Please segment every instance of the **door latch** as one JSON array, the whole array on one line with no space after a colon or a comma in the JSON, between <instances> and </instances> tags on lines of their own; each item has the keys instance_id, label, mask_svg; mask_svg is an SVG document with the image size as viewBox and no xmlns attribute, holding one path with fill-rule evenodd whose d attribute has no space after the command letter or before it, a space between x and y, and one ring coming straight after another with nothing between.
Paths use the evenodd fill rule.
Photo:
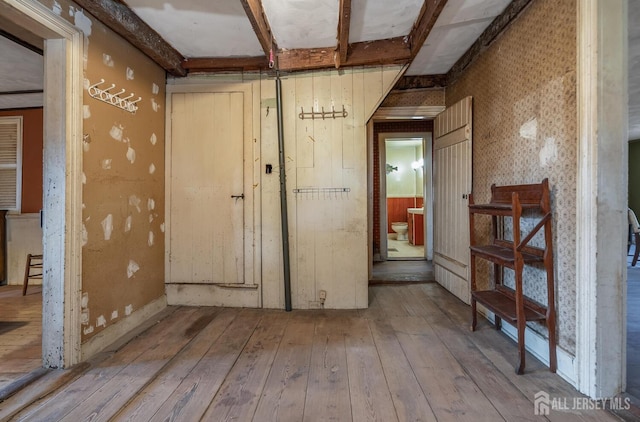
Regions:
<instances>
[{"instance_id":1,"label":"door latch","mask_svg":"<svg viewBox=\"0 0 640 422\"><path fill-rule=\"evenodd\" d=\"M239 195L231 195L231 198L236 199L236 201L239 199L244 199L244 195L243 193Z\"/></svg>"}]
</instances>

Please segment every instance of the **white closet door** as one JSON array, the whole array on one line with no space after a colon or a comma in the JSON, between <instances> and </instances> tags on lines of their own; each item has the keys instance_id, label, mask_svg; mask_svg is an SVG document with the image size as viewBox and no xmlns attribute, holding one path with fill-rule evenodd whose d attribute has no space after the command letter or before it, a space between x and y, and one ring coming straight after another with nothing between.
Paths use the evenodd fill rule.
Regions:
<instances>
[{"instance_id":1,"label":"white closet door","mask_svg":"<svg viewBox=\"0 0 640 422\"><path fill-rule=\"evenodd\" d=\"M472 188L472 98L468 97L448 108L436 117L434 128L434 233L434 261L436 280L442 285L465 302L469 303L469 239L468 196Z\"/></svg>"}]
</instances>

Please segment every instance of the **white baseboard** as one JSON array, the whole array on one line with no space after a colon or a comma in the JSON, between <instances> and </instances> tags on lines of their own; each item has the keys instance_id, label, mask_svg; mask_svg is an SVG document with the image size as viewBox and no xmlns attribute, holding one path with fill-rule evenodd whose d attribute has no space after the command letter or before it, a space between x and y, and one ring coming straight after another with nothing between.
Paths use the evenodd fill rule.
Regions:
<instances>
[{"instance_id":1,"label":"white baseboard","mask_svg":"<svg viewBox=\"0 0 640 422\"><path fill-rule=\"evenodd\" d=\"M167 307L167 301L165 295L148 304L133 313L127 317L114 324L109 326L92 337L86 342L81 345L81 361L85 361L106 348L120 338L147 320Z\"/></svg>"},{"instance_id":2,"label":"white baseboard","mask_svg":"<svg viewBox=\"0 0 640 422\"><path fill-rule=\"evenodd\" d=\"M227 287L219 285L209 284L183 284L165 283L165 291L169 305L192 306L207 306L261 308L260 301L260 288Z\"/></svg>"},{"instance_id":3,"label":"white baseboard","mask_svg":"<svg viewBox=\"0 0 640 422\"><path fill-rule=\"evenodd\" d=\"M542 336L528 327L525 328L525 348L528 351L547 366L549 365L549 348L548 339ZM577 382L576 357L556 345L557 365L557 374L576 388ZM501 330L517 343L517 329L513 326L503 321ZM490 321L494 324L494 314L486 309L482 305L478 304L478 311L482 314Z\"/></svg>"}]
</instances>

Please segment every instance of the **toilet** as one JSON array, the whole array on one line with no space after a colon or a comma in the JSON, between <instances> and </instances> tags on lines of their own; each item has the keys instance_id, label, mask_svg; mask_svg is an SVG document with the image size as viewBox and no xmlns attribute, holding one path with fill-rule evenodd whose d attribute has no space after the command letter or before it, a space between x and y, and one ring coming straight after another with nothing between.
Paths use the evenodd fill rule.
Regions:
<instances>
[{"instance_id":1,"label":"toilet","mask_svg":"<svg viewBox=\"0 0 640 422\"><path fill-rule=\"evenodd\" d=\"M408 228L408 223L406 222L392 222L391 225L392 230L396 233L397 233L397 240L408 240L407 234Z\"/></svg>"}]
</instances>

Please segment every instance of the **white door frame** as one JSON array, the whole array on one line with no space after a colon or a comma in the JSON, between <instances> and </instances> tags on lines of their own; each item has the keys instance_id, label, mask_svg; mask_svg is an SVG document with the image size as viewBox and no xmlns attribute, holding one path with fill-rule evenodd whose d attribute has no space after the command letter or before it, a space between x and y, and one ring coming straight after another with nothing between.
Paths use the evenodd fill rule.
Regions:
<instances>
[{"instance_id":1,"label":"white door frame","mask_svg":"<svg viewBox=\"0 0 640 422\"><path fill-rule=\"evenodd\" d=\"M577 294L576 325L576 386L582 392L594 398L613 397L624 389L626 373L626 247L628 164L628 102L627 79L628 43L627 0L579 0L577 4L577 76L578 134L576 290Z\"/></svg>"},{"instance_id":2,"label":"white door frame","mask_svg":"<svg viewBox=\"0 0 640 422\"><path fill-rule=\"evenodd\" d=\"M80 310L82 259L82 127L83 35L71 24L38 2L29 0L1 0L0 5L0 15L45 40L44 70L44 113L43 248L44 254L43 283L43 324L42 329L43 365L47 367L68 367L80 361Z\"/></svg>"},{"instance_id":3,"label":"white door frame","mask_svg":"<svg viewBox=\"0 0 640 422\"><path fill-rule=\"evenodd\" d=\"M428 235L424 237L424 246L425 254L423 258L429 260L433 259L433 201L432 194L433 190L432 177L432 163L433 135L428 140L428 132L385 132L379 134L378 145L379 156L380 198L379 208L380 222L380 259L384 261L388 260L387 241L387 225L388 213L386 202L387 193L386 186L386 141L390 139L401 138L423 138L423 157L426 167L428 163L428 170L423 170L423 201L425 210L428 210L424 224L424 229Z\"/></svg>"}]
</instances>

